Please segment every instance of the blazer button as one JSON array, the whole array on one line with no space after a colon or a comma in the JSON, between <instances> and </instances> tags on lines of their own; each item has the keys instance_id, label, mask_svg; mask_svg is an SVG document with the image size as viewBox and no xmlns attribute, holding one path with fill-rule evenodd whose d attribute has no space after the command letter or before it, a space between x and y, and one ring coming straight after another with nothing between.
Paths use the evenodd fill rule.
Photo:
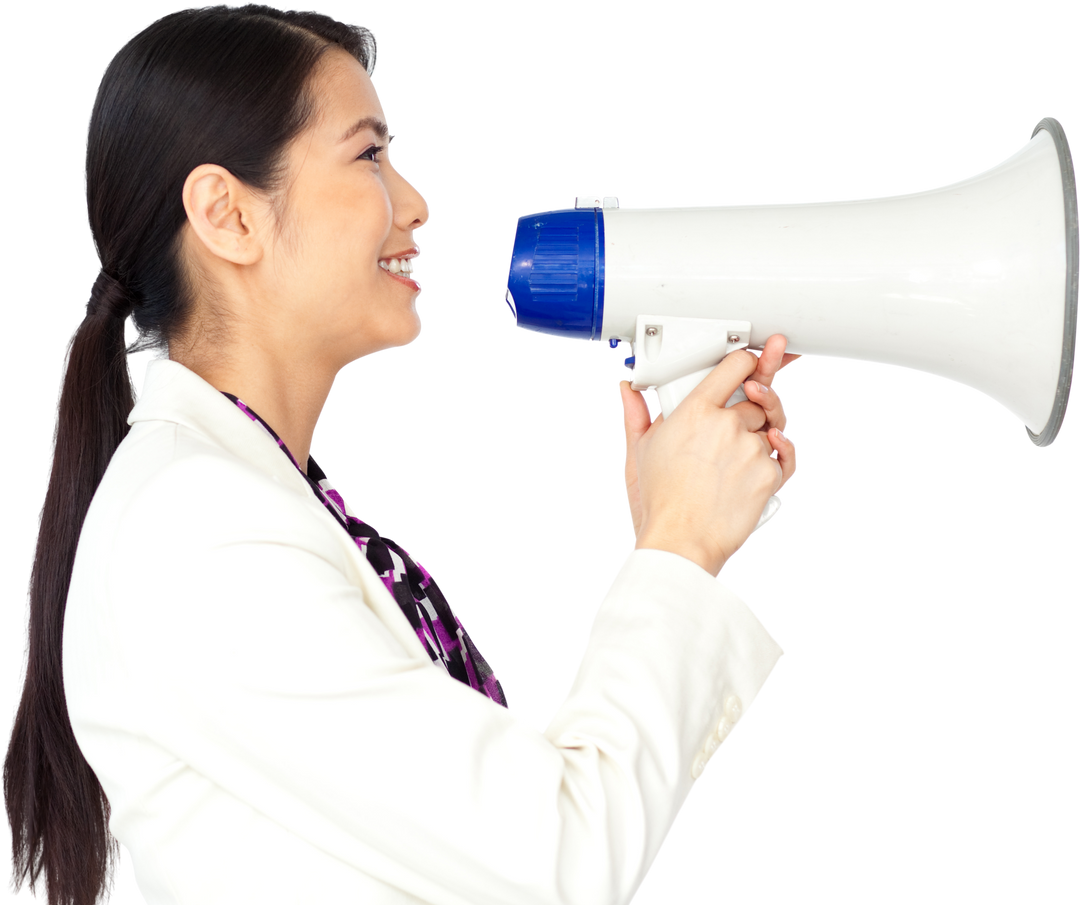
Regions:
<instances>
[{"instance_id":1,"label":"blazer button","mask_svg":"<svg viewBox=\"0 0 1080 905\"><path fill-rule=\"evenodd\" d=\"M698 754L693 763L691 770L691 775L694 780L697 780L702 774L708 759L703 752Z\"/></svg>"},{"instance_id":2,"label":"blazer button","mask_svg":"<svg viewBox=\"0 0 1080 905\"><path fill-rule=\"evenodd\" d=\"M742 704L740 698L735 695L731 695L726 699L724 707L724 719L733 724L739 721L742 714Z\"/></svg>"}]
</instances>

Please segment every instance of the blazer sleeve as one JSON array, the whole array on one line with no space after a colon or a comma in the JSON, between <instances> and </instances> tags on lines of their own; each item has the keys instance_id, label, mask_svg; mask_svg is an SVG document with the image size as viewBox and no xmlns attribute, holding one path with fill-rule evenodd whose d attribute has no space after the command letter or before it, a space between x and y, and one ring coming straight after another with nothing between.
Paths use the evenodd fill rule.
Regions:
<instances>
[{"instance_id":1,"label":"blazer sleeve","mask_svg":"<svg viewBox=\"0 0 1080 905\"><path fill-rule=\"evenodd\" d=\"M111 650L137 690L138 721L149 738L221 788L332 856L428 902L455 905L627 902L634 893L701 767L758 691L781 652L745 605L698 566L674 554L648 550L632 552L601 605L573 689L544 734L520 722L512 713L407 652L370 608L335 558L337 525L318 505L238 465L207 456L175 463L135 498L119 521L107 570Z\"/></svg>"}]
</instances>

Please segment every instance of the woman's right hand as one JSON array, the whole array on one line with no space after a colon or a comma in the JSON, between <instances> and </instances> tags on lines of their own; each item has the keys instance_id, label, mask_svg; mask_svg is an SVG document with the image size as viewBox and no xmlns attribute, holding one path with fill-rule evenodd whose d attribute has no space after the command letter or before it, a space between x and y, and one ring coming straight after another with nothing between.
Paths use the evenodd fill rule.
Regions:
<instances>
[{"instance_id":1,"label":"woman's right hand","mask_svg":"<svg viewBox=\"0 0 1080 905\"><path fill-rule=\"evenodd\" d=\"M760 358L745 350L729 354L679 405L667 421L661 415L651 424L644 398L624 381L622 386L627 442L627 483L638 549L661 549L684 556L715 575L753 531L769 497L783 485L795 470L795 446L780 432L787 425L782 406L774 391L767 389L776 370L798 356L782 354L787 342L779 336L770 338ZM736 387L753 376L744 388L750 401L724 407Z\"/></svg>"}]
</instances>

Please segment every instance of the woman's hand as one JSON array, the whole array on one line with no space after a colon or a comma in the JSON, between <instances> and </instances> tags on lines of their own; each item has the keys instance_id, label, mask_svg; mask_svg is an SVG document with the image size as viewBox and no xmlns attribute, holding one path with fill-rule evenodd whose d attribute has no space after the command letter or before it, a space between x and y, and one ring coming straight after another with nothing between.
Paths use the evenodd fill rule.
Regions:
<instances>
[{"instance_id":1,"label":"woman's hand","mask_svg":"<svg viewBox=\"0 0 1080 905\"><path fill-rule=\"evenodd\" d=\"M638 438L647 432L654 424L663 424L664 416L658 412L655 417L644 393L637 393L630 389L630 378L621 377L616 384L622 409L622 487L626 502L626 512L630 517L630 529L636 544L642 521L642 496L637 485L637 466L631 452ZM765 409L766 422L760 431L768 436L768 431L774 427L784 432L791 421L775 384L781 372L801 360L802 356L786 353L787 339L780 334L774 334L765 342L765 350L759 353L751 351L759 357L757 368L750 379L762 384L769 392L754 389L749 379L742 385L747 400Z\"/></svg>"}]
</instances>

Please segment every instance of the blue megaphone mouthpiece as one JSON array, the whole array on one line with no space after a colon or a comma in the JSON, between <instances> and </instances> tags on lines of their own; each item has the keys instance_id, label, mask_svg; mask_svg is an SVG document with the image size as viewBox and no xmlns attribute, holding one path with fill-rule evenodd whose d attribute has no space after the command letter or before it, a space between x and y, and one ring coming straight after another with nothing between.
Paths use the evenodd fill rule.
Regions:
<instances>
[{"instance_id":1,"label":"blue megaphone mouthpiece","mask_svg":"<svg viewBox=\"0 0 1080 905\"><path fill-rule=\"evenodd\" d=\"M518 223L508 282L508 300L520 327L552 334L587 339L600 339L603 318L604 280L604 216L602 208L598 206L548 212L521 217Z\"/></svg>"}]
</instances>

